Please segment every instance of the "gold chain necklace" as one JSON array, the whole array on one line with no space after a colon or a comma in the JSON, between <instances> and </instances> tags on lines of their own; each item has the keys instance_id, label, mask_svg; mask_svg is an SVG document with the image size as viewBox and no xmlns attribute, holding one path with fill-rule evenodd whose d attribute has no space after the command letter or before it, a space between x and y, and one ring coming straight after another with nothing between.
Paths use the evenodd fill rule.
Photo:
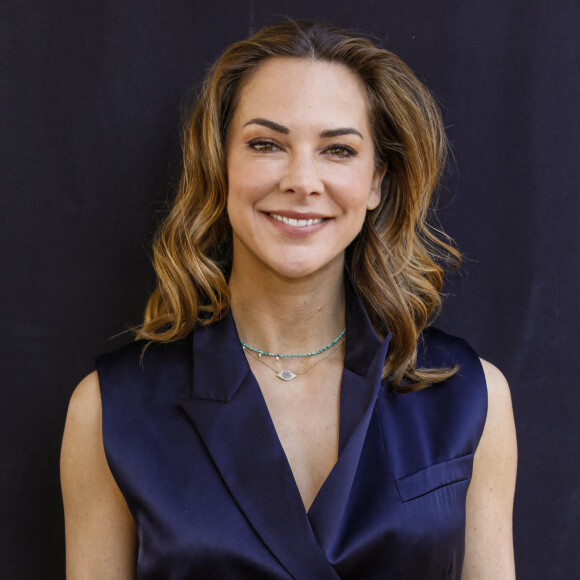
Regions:
<instances>
[{"instance_id":1,"label":"gold chain necklace","mask_svg":"<svg viewBox=\"0 0 580 580\"><path fill-rule=\"evenodd\" d=\"M326 353L324 357L320 358L315 362L299 373L295 373L287 369L280 371L269 364L262 358L261 353L257 353L252 349L248 349L244 348L244 351L250 354L258 361L262 363L276 373L276 376L280 379L286 381L292 380L298 376L308 373L311 369L331 356L336 350L338 345L339 345L343 342L344 332L334 343L334 344L325 350ZM280 358L275 357L277 361Z\"/></svg>"}]
</instances>

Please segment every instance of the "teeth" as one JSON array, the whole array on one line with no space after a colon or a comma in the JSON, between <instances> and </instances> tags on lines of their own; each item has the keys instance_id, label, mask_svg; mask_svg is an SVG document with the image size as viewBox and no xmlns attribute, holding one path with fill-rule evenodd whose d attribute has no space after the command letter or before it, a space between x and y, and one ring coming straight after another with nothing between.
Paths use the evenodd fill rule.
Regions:
<instances>
[{"instance_id":1,"label":"teeth","mask_svg":"<svg viewBox=\"0 0 580 580\"><path fill-rule=\"evenodd\" d=\"M296 227L304 227L323 222L324 220L323 218L311 219L301 219L287 218L287 217L272 213L269 213L270 217L291 226Z\"/></svg>"}]
</instances>

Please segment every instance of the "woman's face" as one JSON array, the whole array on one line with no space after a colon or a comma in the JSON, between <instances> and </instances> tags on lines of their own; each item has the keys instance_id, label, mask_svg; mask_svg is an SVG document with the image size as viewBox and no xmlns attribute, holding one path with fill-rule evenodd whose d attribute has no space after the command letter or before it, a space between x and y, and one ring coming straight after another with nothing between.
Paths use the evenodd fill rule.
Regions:
<instances>
[{"instance_id":1,"label":"woman's face","mask_svg":"<svg viewBox=\"0 0 580 580\"><path fill-rule=\"evenodd\" d=\"M359 80L343 65L293 58L274 58L264 62L242 86L237 107L230 125L226 146L228 185L228 213L233 232L234 268L267 269L289 278L306 277L329 268L342 270L345 250L360 231L367 211L379 204L382 175L375 171L373 141L368 119L366 98Z\"/></svg>"}]
</instances>

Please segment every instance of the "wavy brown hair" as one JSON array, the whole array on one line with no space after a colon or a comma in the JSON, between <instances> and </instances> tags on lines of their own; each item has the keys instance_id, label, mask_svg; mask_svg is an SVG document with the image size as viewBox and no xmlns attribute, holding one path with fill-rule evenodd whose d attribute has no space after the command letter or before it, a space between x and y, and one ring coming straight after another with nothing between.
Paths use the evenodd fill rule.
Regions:
<instances>
[{"instance_id":1,"label":"wavy brown hair","mask_svg":"<svg viewBox=\"0 0 580 580\"><path fill-rule=\"evenodd\" d=\"M208 72L195 106L185 123L183 138L183 171L174 203L153 243L153 261L158 284L148 301L144 322L138 331L138 338L166 342L182 339L198 324L209 324L224 316L229 307L230 295L227 283L232 261L232 237L226 209L227 185L225 142L242 84L265 60L276 57L289 57L343 64L361 80L366 92L377 170L388 169L382 184L382 198L377 208L368 212L361 232L347 249L346 260L354 283L378 332L383 335L389 330L393 336L383 371L398 391L416 390L451 376L456 370L416 368L417 345L421 331L440 309L444 264L459 261L459 255L445 235L430 225L430 203L446 161L447 143L439 110L429 92L406 65L394 54L350 32L319 22L287 21L263 29L248 40L238 42L227 49Z\"/></svg>"}]
</instances>

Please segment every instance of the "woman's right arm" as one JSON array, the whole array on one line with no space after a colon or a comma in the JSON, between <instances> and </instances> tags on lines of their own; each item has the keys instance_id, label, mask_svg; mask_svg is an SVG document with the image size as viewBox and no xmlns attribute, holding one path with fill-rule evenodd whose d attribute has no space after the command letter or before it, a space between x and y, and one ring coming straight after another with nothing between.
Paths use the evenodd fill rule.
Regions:
<instances>
[{"instance_id":1,"label":"woman's right arm","mask_svg":"<svg viewBox=\"0 0 580 580\"><path fill-rule=\"evenodd\" d=\"M123 580L136 578L136 532L133 518L108 466L103 446L101 404L98 376L95 371L83 380L74 391L69 405L61 452L61 480L65 518L67 579L72 580L110 579Z\"/></svg>"}]
</instances>

